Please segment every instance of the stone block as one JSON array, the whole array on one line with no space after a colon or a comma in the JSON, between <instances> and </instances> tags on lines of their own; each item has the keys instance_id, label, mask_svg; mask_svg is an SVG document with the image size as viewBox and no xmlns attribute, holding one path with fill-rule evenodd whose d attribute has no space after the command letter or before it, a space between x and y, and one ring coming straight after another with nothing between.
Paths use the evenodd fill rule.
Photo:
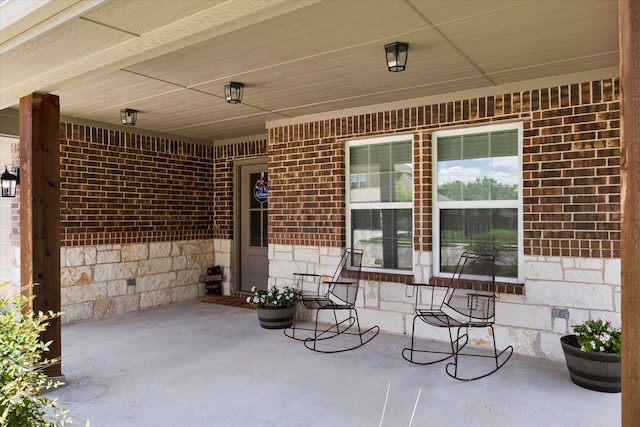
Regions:
<instances>
[{"instance_id":1,"label":"stone block","mask_svg":"<svg viewBox=\"0 0 640 427\"><path fill-rule=\"evenodd\" d=\"M502 325L513 327L526 328L547 331L551 330L552 324L551 308L546 306L511 304L498 302L496 305L496 317Z\"/></svg>"},{"instance_id":2,"label":"stone block","mask_svg":"<svg viewBox=\"0 0 640 427\"><path fill-rule=\"evenodd\" d=\"M276 261L284 261L289 262L293 261L293 253L290 251L273 251L272 258L270 258Z\"/></svg>"},{"instance_id":3,"label":"stone block","mask_svg":"<svg viewBox=\"0 0 640 427\"><path fill-rule=\"evenodd\" d=\"M303 262L316 264L320 262L320 258L319 249L314 247L304 247L298 246L293 248L293 261L299 261Z\"/></svg>"},{"instance_id":4,"label":"stone block","mask_svg":"<svg viewBox=\"0 0 640 427\"><path fill-rule=\"evenodd\" d=\"M149 259L149 245L145 243L140 243L136 244L128 244L122 245L121 252L122 261L125 262L144 260Z\"/></svg>"},{"instance_id":5,"label":"stone block","mask_svg":"<svg viewBox=\"0 0 640 427\"><path fill-rule=\"evenodd\" d=\"M231 254L229 253L219 253L215 254L215 259L214 261L216 265L219 265L223 267L228 271L230 271L231 261Z\"/></svg>"},{"instance_id":6,"label":"stone block","mask_svg":"<svg viewBox=\"0 0 640 427\"><path fill-rule=\"evenodd\" d=\"M198 241L190 241L172 242L172 255L182 255L199 254L207 252L213 253L213 246L210 250L205 242Z\"/></svg>"},{"instance_id":7,"label":"stone block","mask_svg":"<svg viewBox=\"0 0 640 427\"><path fill-rule=\"evenodd\" d=\"M569 333L573 333L570 330L569 325L569 321L568 319L558 318L552 318L552 332L565 335Z\"/></svg>"},{"instance_id":8,"label":"stone block","mask_svg":"<svg viewBox=\"0 0 640 427\"><path fill-rule=\"evenodd\" d=\"M63 325L81 321L88 320L93 318L93 302L86 302L84 303L68 305L63 305L61 310L63 313L61 317L61 323Z\"/></svg>"},{"instance_id":9,"label":"stone block","mask_svg":"<svg viewBox=\"0 0 640 427\"><path fill-rule=\"evenodd\" d=\"M597 270L599 271L603 269L604 265L603 259L597 258L573 258L574 264L573 268L577 269L588 270Z\"/></svg>"},{"instance_id":10,"label":"stone block","mask_svg":"<svg viewBox=\"0 0 640 427\"><path fill-rule=\"evenodd\" d=\"M61 288L61 305L69 305L99 300L107 297L107 288L105 282L99 282L97 283L92 283Z\"/></svg>"},{"instance_id":11,"label":"stone block","mask_svg":"<svg viewBox=\"0 0 640 427\"><path fill-rule=\"evenodd\" d=\"M365 307L373 308L377 308L380 302L379 297L379 289L378 282L364 281L360 280L360 294L358 297L362 300Z\"/></svg>"},{"instance_id":12,"label":"stone block","mask_svg":"<svg viewBox=\"0 0 640 427\"><path fill-rule=\"evenodd\" d=\"M389 301L405 303L415 303L415 298L413 292L415 288L401 283L381 282L379 286L380 292L380 297L379 297L381 301Z\"/></svg>"},{"instance_id":13,"label":"stone block","mask_svg":"<svg viewBox=\"0 0 640 427\"><path fill-rule=\"evenodd\" d=\"M232 240L226 239L215 239L213 242L213 249L216 254L221 253L225 253L230 254L231 252ZM270 247L273 245L269 245Z\"/></svg>"},{"instance_id":14,"label":"stone block","mask_svg":"<svg viewBox=\"0 0 640 427\"><path fill-rule=\"evenodd\" d=\"M140 295L123 295L125 296L120 296L97 301L94 304L94 318L99 318L108 317L128 312L135 311L140 309Z\"/></svg>"},{"instance_id":15,"label":"stone block","mask_svg":"<svg viewBox=\"0 0 640 427\"><path fill-rule=\"evenodd\" d=\"M194 269L183 270L175 272L176 274L176 285L179 286L194 284L199 283L199 277L204 273L204 269L198 268Z\"/></svg>"},{"instance_id":16,"label":"stone block","mask_svg":"<svg viewBox=\"0 0 640 427\"><path fill-rule=\"evenodd\" d=\"M125 295L129 293L129 288L135 288L132 286L127 286L126 280L117 280L115 281L110 281L106 283L107 293L107 297L111 297Z\"/></svg>"},{"instance_id":17,"label":"stone block","mask_svg":"<svg viewBox=\"0 0 640 427\"><path fill-rule=\"evenodd\" d=\"M617 313L622 311L621 304L621 293L620 286L617 286L614 295L614 309Z\"/></svg>"},{"instance_id":18,"label":"stone block","mask_svg":"<svg viewBox=\"0 0 640 427\"><path fill-rule=\"evenodd\" d=\"M621 259L608 259L604 261L604 281L605 283L619 286L621 283Z\"/></svg>"},{"instance_id":19,"label":"stone block","mask_svg":"<svg viewBox=\"0 0 640 427\"><path fill-rule=\"evenodd\" d=\"M200 254L190 254L186 256L187 268L205 268L212 265L214 261L213 254L198 253Z\"/></svg>"},{"instance_id":20,"label":"stone block","mask_svg":"<svg viewBox=\"0 0 640 427\"><path fill-rule=\"evenodd\" d=\"M524 295L506 294L502 293L504 294L498 294L498 301L506 303L519 304L526 304L526 296Z\"/></svg>"},{"instance_id":21,"label":"stone block","mask_svg":"<svg viewBox=\"0 0 640 427\"><path fill-rule=\"evenodd\" d=\"M539 344L540 350L542 354L536 354L537 356L552 360L565 361L564 355L560 341L560 337L567 334L555 334L542 332L540 333Z\"/></svg>"},{"instance_id":22,"label":"stone block","mask_svg":"<svg viewBox=\"0 0 640 427\"><path fill-rule=\"evenodd\" d=\"M140 309L161 305L168 304L172 302L171 297L171 289L162 289L158 290L140 293Z\"/></svg>"},{"instance_id":23,"label":"stone block","mask_svg":"<svg viewBox=\"0 0 640 427\"><path fill-rule=\"evenodd\" d=\"M77 285L88 284L92 281L93 277L93 273L91 267L87 266L74 266L72 267L66 267L61 269L61 273L60 284L61 288Z\"/></svg>"},{"instance_id":24,"label":"stone block","mask_svg":"<svg viewBox=\"0 0 640 427\"><path fill-rule=\"evenodd\" d=\"M149 259L161 258L165 258L171 256L171 242L154 242L149 244Z\"/></svg>"},{"instance_id":25,"label":"stone block","mask_svg":"<svg viewBox=\"0 0 640 427\"><path fill-rule=\"evenodd\" d=\"M344 251L334 251L326 254L320 255L319 262L315 263L315 271L319 274L326 274L332 277L341 260Z\"/></svg>"},{"instance_id":26,"label":"stone block","mask_svg":"<svg viewBox=\"0 0 640 427\"><path fill-rule=\"evenodd\" d=\"M180 255L176 256L172 256L172 268L175 270L182 270L187 268L187 257L183 255Z\"/></svg>"},{"instance_id":27,"label":"stone block","mask_svg":"<svg viewBox=\"0 0 640 427\"><path fill-rule=\"evenodd\" d=\"M404 332L404 322L402 313L392 312L384 312L376 310L371 310L364 308L366 309L359 309L358 313L362 328L366 329L377 324L384 333L403 334Z\"/></svg>"},{"instance_id":28,"label":"stone block","mask_svg":"<svg viewBox=\"0 0 640 427\"><path fill-rule=\"evenodd\" d=\"M589 283L553 282L545 282L547 281L536 282L532 281L527 283L527 303L532 304L566 307L572 308L595 309L610 311L614 309L613 300L612 285L601 285Z\"/></svg>"},{"instance_id":29,"label":"stone block","mask_svg":"<svg viewBox=\"0 0 640 427\"><path fill-rule=\"evenodd\" d=\"M525 277L529 280L551 280L560 281L564 279L564 271L560 262L550 262L528 261L525 264Z\"/></svg>"},{"instance_id":30,"label":"stone block","mask_svg":"<svg viewBox=\"0 0 640 427\"><path fill-rule=\"evenodd\" d=\"M414 313L414 306L412 303L390 302L384 301L380 301L380 310L385 311L405 313L410 315Z\"/></svg>"},{"instance_id":31,"label":"stone block","mask_svg":"<svg viewBox=\"0 0 640 427\"><path fill-rule=\"evenodd\" d=\"M94 281L107 281L119 279L128 279L137 277L138 262L116 262L118 263L98 264L94 266Z\"/></svg>"},{"instance_id":32,"label":"stone block","mask_svg":"<svg viewBox=\"0 0 640 427\"><path fill-rule=\"evenodd\" d=\"M141 293L146 292L169 288L176 285L176 272L168 272L166 273L162 273L140 277L137 279L136 286L136 291Z\"/></svg>"},{"instance_id":33,"label":"stone block","mask_svg":"<svg viewBox=\"0 0 640 427\"><path fill-rule=\"evenodd\" d=\"M572 282L589 283L598 284L603 283L603 270L595 270L573 269L565 269L565 281Z\"/></svg>"},{"instance_id":34,"label":"stone block","mask_svg":"<svg viewBox=\"0 0 640 427\"><path fill-rule=\"evenodd\" d=\"M152 274L167 272L172 270L173 266L173 260L172 256L167 258L159 258L144 260L140 260L138 264L138 275L141 276Z\"/></svg>"},{"instance_id":35,"label":"stone block","mask_svg":"<svg viewBox=\"0 0 640 427\"><path fill-rule=\"evenodd\" d=\"M416 265L418 266L414 266L414 282L417 283L428 283L429 279L432 275L432 271L430 266Z\"/></svg>"},{"instance_id":36,"label":"stone block","mask_svg":"<svg viewBox=\"0 0 640 427\"><path fill-rule=\"evenodd\" d=\"M75 266L92 265L96 263L97 251L95 247L70 247L65 250L64 258L66 266Z\"/></svg>"},{"instance_id":37,"label":"stone block","mask_svg":"<svg viewBox=\"0 0 640 427\"><path fill-rule=\"evenodd\" d=\"M99 264L117 263L121 262L121 255L120 248L113 248L110 246L103 246L102 249L97 249L96 259L96 263Z\"/></svg>"},{"instance_id":38,"label":"stone block","mask_svg":"<svg viewBox=\"0 0 640 427\"><path fill-rule=\"evenodd\" d=\"M174 302L187 300L196 298L201 295L198 283L189 285L171 288L171 301Z\"/></svg>"},{"instance_id":39,"label":"stone block","mask_svg":"<svg viewBox=\"0 0 640 427\"><path fill-rule=\"evenodd\" d=\"M496 325L494 329L498 350L500 351L510 345L514 347L514 353L524 354L532 356L536 355L541 356L539 351L536 347L536 341L538 336L538 332L528 329L519 329L508 327L504 327Z\"/></svg>"}]
</instances>

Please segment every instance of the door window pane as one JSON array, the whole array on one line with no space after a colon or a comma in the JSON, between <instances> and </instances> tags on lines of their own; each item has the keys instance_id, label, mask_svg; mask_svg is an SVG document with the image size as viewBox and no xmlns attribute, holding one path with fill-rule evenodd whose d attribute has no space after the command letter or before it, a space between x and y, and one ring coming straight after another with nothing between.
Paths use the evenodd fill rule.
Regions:
<instances>
[{"instance_id":1,"label":"door window pane","mask_svg":"<svg viewBox=\"0 0 640 427\"><path fill-rule=\"evenodd\" d=\"M249 238L250 246L261 247L267 247L268 243L267 239L268 209L268 201L260 202L256 197L254 192L256 183L261 179L268 184L267 176L267 172L251 173L250 176L250 193L245 196L249 198Z\"/></svg>"}]
</instances>

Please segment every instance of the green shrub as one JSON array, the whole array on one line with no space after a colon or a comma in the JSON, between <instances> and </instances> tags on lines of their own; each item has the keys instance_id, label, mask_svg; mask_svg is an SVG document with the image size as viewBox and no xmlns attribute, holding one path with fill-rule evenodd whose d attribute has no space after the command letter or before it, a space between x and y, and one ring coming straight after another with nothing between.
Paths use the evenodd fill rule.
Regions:
<instances>
[{"instance_id":1,"label":"green shrub","mask_svg":"<svg viewBox=\"0 0 640 427\"><path fill-rule=\"evenodd\" d=\"M33 297L15 296L5 296L3 292L7 284L0 284L0 426L15 427L43 427L60 426L71 422L67 418L68 410L56 408L56 399L48 398L41 395L41 391L58 387L61 383L50 380L42 371L47 367L60 361L55 359L51 360L44 357L51 343L45 343L40 340L40 335L49 325L50 320L61 314L50 311L46 313L33 313L28 308Z\"/></svg>"}]
</instances>

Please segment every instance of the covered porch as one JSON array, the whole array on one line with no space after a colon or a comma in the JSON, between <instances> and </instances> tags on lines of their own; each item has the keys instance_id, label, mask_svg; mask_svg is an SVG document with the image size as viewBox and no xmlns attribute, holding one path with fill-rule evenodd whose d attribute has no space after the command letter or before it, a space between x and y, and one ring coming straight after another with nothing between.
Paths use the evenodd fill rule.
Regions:
<instances>
[{"instance_id":1,"label":"covered porch","mask_svg":"<svg viewBox=\"0 0 640 427\"><path fill-rule=\"evenodd\" d=\"M329 355L310 352L299 342L286 338L281 331L261 329L254 310L204 303L198 299L143 310L108 318L63 326L63 364L67 385L48 394L59 397L61 407L70 407L75 424L82 425L88 418L93 426L139 427L167 425L194 426L417 426L440 425L480 426L556 426L575 425L599 427L618 424L621 414L621 395L596 392L580 388L571 382L564 362L543 360L516 354L500 371L484 379L472 382L458 382L445 374L443 364L424 367L411 364L402 359L400 352L409 342L410 337L381 333L366 346L350 352Z\"/></svg>"}]
</instances>

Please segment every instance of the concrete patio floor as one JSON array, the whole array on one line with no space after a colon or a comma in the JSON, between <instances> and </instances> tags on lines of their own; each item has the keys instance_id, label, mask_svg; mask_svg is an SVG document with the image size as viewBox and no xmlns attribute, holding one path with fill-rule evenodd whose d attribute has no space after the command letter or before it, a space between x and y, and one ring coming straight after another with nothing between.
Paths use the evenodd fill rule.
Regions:
<instances>
[{"instance_id":1,"label":"concrete patio floor","mask_svg":"<svg viewBox=\"0 0 640 427\"><path fill-rule=\"evenodd\" d=\"M59 406L68 408L76 426L83 426L88 418L92 427L235 426L543 426L615 427L620 425L621 394L601 393L580 388L571 382L564 362L542 360L516 355L497 373L475 382L459 382L445 375L444 364L419 366L408 363L401 356L401 350L409 344L409 337L381 333L364 347L346 353L322 354L311 352L300 342L285 337L281 330L260 329L254 310L204 303L198 300L158 307L105 319L62 326L62 370L68 384L46 394L50 397L59 397Z\"/></svg>"}]
</instances>

